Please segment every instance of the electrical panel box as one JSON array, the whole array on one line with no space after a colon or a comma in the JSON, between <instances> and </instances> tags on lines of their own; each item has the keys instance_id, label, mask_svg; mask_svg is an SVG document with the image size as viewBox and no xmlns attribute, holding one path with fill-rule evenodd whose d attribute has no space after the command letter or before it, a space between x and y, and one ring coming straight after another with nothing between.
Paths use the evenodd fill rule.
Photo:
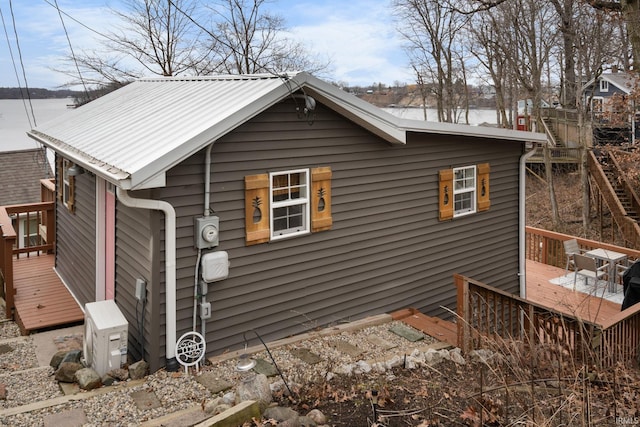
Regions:
<instances>
[{"instance_id":1,"label":"electrical panel box","mask_svg":"<svg viewBox=\"0 0 640 427\"><path fill-rule=\"evenodd\" d=\"M85 304L85 323L83 349L83 356L86 365L92 368L101 376L114 369L119 369L127 363L128 322L113 300L106 300Z\"/></svg>"},{"instance_id":2,"label":"electrical panel box","mask_svg":"<svg viewBox=\"0 0 640 427\"><path fill-rule=\"evenodd\" d=\"M195 247L199 249L206 249L218 246L219 242L219 218L216 216L207 216L203 217L195 218L194 232L195 236Z\"/></svg>"},{"instance_id":3,"label":"electrical panel box","mask_svg":"<svg viewBox=\"0 0 640 427\"><path fill-rule=\"evenodd\" d=\"M216 251L207 253L202 256L201 263L202 280L207 283L222 280L228 277L229 269L228 253L225 251Z\"/></svg>"}]
</instances>

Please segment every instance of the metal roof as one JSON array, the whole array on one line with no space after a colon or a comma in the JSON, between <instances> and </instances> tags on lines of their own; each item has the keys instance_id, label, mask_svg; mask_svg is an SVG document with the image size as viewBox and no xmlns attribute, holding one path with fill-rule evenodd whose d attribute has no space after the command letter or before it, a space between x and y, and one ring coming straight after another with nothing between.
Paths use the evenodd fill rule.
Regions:
<instances>
[{"instance_id":1,"label":"metal roof","mask_svg":"<svg viewBox=\"0 0 640 427\"><path fill-rule=\"evenodd\" d=\"M406 131L430 132L510 139L516 141L539 141L540 135L521 132L400 119L332 85L305 73L290 75L250 75L216 76L182 78L178 77L140 79L83 106L69 111L52 121L44 123L31 131L28 135L85 168L125 189L151 188L165 185L165 172L243 123L302 88L310 96L391 143L406 143Z\"/></svg>"}]
</instances>

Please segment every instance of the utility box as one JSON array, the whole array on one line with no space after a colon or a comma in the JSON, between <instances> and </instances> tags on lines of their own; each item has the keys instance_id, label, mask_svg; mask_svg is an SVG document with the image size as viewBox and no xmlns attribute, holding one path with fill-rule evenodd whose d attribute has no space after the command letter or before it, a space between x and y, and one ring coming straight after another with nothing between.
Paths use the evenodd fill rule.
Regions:
<instances>
[{"instance_id":1,"label":"utility box","mask_svg":"<svg viewBox=\"0 0 640 427\"><path fill-rule=\"evenodd\" d=\"M202 280L207 283L222 280L228 277L229 268L228 253L225 251L216 251L207 253L202 256L201 262Z\"/></svg>"},{"instance_id":2,"label":"utility box","mask_svg":"<svg viewBox=\"0 0 640 427\"><path fill-rule=\"evenodd\" d=\"M199 249L205 249L217 247L219 243L219 218L216 216L206 216L197 218L194 220L195 247Z\"/></svg>"},{"instance_id":3,"label":"utility box","mask_svg":"<svg viewBox=\"0 0 640 427\"><path fill-rule=\"evenodd\" d=\"M127 363L128 322L113 300L106 300L85 304L85 325L83 345L83 354L85 365L92 368L101 376L114 369L119 369Z\"/></svg>"}]
</instances>

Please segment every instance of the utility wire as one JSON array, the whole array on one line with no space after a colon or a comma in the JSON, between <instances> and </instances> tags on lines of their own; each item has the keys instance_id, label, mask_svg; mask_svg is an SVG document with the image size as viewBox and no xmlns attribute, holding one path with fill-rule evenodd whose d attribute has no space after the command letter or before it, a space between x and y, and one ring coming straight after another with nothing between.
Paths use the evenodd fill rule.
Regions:
<instances>
[{"instance_id":1,"label":"utility wire","mask_svg":"<svg viewBox=\"0 0 640 427\"><path fill-rule=\"evenodd\" d=\"M32 125L31 118L29 114L25 100L25 96L19 76L14 55L13 56L13 52L7 30L6 22L5 22L3 13L0 7L0 17L2 21L4 31L11 59L19 90L20 90L22 100L25 111L30 127L34 127Z\"/></svg>"},{"instance_id":2,"label":"utility wire","mask_svg":"<svg viewBox=\"0 0 640 427\"><path fill-rule=\"evenodd\" d=\"M12 2L13 1L9 0L9 4L13 27L16 40L16 44L24 81L27 94L27 98L33 119L33 123L34 127L37 127L36 117L34 112L27 79L24 64L22 57L17 30L13 8Z\"/></svg>"},{"instance_id":3,"label":"utility wire","mask_svg":"<svg viewBox=\"0 0 640 427\"><path fill-rule=\"evenodd\" d=\"M70 49L73 60L81 82L83 86L86 98L90 100L88 91L84 80L82 75L70 40L70 38L67 30L62 16L62 12L58 6L57 0L54 0L55 4L55 8L57 9L67 41Z\"/></svg>"}]
</instances>

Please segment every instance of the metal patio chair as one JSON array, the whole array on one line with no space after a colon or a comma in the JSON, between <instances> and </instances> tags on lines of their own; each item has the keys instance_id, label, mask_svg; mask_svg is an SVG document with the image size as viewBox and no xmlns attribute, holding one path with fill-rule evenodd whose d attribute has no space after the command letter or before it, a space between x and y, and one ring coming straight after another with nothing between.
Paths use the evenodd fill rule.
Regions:
<instances>
[{"instance_id":1,"label":"metal patio chair","mask_svg":"<svg viewBox=\"0 0 640 427\"><path fill-rule=\"evenodd\" d=\"M594 278L594 285L597 285L597 280L607 276L609 266L608 262L598 266L596 259L588 256L577 253L574 253L573 258L575 265L575 271L573 289L575 292L577 277L579 275L585 277L587 287L589 283L589 278Z\"/></svg>"}]
</instances>

